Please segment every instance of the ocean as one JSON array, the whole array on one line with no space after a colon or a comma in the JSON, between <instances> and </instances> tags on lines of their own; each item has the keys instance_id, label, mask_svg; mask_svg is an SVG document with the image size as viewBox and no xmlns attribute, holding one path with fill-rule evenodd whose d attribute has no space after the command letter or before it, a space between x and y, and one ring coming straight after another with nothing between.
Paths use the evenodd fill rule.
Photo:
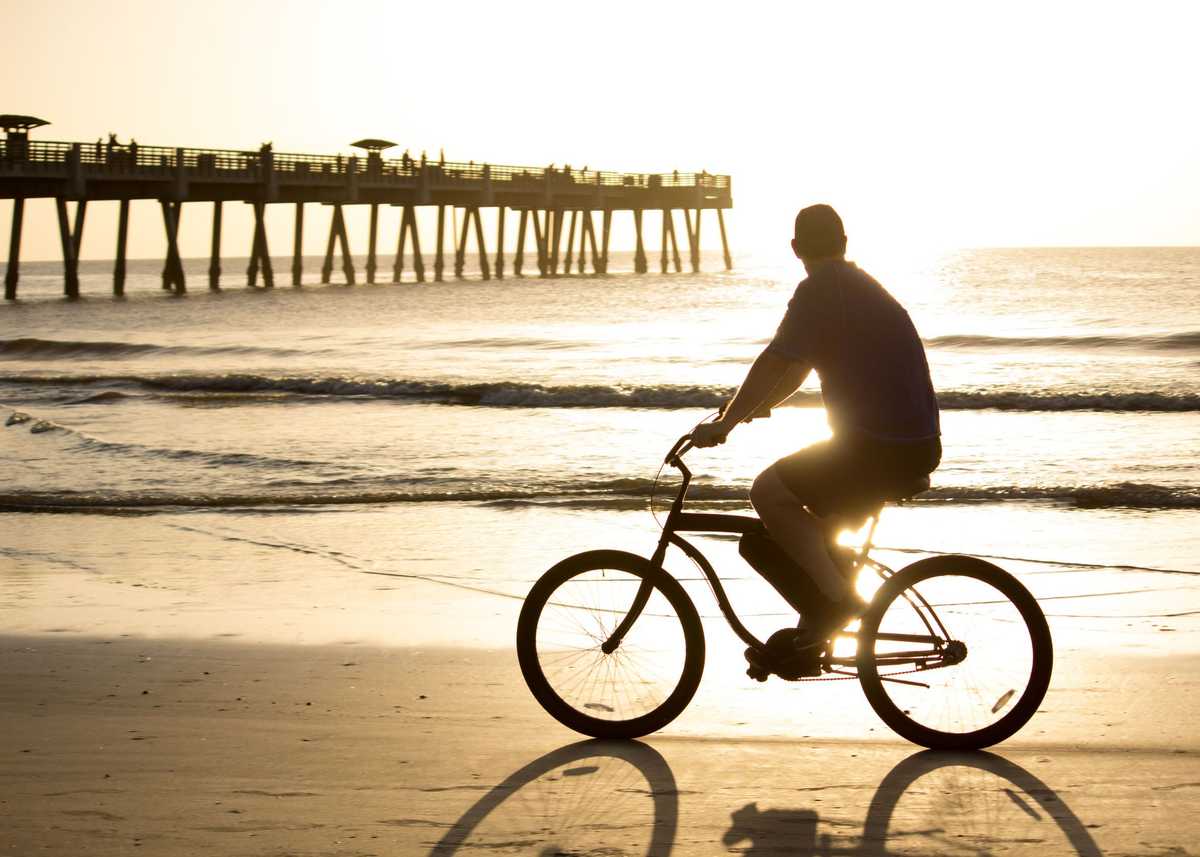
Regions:
<instances>
[{"instance_id":1,"label":"ocean","mask_svg":"<svg viewBox=\"0 0 1200 857\"><path fill-rule=\"evenodd\" d=\"M405 643L451 639L505 645L513 629L485 621L492 599L516 600L546 566L577 549L610 546L648 553L656 528L647 508L662 455L675 439L725 401L772 332L803 269L794 260L766 255L741 259L730 273L706 255L704 273L506 279L246 290L237 260L225 260L225 292L206 291L206 260L187 261L191 293L179 299L160 291L161 261L131 261L125 299L111 298L110 262L81 263L82 301L64 302L58 263L23 264L19 301L0 306L0 550L12 588L1 608L12 630L103 629L152 634L223 634L305 640L362 636ZM1194 578L1128 567L1199 573L1195 552L1200 528L1200 249L1192 248L970 249L923 257L859 259L908 309L924 339L942 411L944 458L927 495L885 514L878 542L901 551L958 551L1011 558L1001 563L1039 577L1082 623L1119 616L1174 627L1197 618L1139 609L1137 592L1183 590L1195 602ZM740 427L722 448L691 453L695 503L711 508L746 509L748 485L767 463L827 434L817 383L812 379L770 419ZM731 580L753 579L729 545L717 543ZM454 614L412 610L413 597ZM613 270L633 267L617 253Z\"/></svg>"}]
</instances>

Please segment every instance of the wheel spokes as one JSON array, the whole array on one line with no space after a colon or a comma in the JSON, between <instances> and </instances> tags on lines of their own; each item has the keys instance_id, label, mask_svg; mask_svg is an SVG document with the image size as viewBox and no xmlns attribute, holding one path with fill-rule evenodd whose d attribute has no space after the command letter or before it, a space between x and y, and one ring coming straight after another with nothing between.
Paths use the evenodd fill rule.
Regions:
<instances>
[{"instance_id":1,"label":"wheel spokes","mask_svg":"<svg viewBox=\"0 0 1200 857\"><path fill-rule=\"evenodd\" d=\"M681 619L667 599L655 588L615 649L607 653L601 648L625 619L644 581L640 576L626 572L608 570L584 572L565 581L549 597L535 637L537 657L544 676L554 693L574 709L599 719L628 720L647 714L662 705L682 679L686 649Z\"/></svg>"}]
</instances>

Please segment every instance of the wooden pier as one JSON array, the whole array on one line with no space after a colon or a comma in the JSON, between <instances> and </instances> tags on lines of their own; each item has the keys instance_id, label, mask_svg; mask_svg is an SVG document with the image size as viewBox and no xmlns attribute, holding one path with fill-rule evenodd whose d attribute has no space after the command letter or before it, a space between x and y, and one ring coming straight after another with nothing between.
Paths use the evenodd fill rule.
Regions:
<instances>
[{"instance_id":1,"label":"wooden pier","mask_svg":"<svg viewBox=\"0 0 1200 857\"><path fill-rule=\"evenodd\" d=\"M28 130L44 123L31 117L0 116L7 137L0 144L0 198L14 200L4 298L17 298L21 233L26 198L55 199L64 266L64 294L79 296L78 260L88 203L113 200L119 205L112 293L124 294L130 200L153 199L160 203L167 248L162 277L163 288L180 295L188 290L176 237L186 204L209 203L213 225L207 287L218 291L221 285L222 207L227 201L251 204L254 216L247 284L272 289L275 279L265 225L269 206L289 205L295 209L291 283L300 286L303 274L302 249L306 204L320 204L329 210L329 232L320 280L330 283L337 260L347 285L357 282L343 207L362 204L370 208L365 281L377 282L378 210L381 205L402 207L391 282L401 282L406 257L411 259L416 282L426 281L425 257L420 246L418 210L436 208L436 237L432 267L433 280L441 281L446 272L447 207L460 209L458 234L453 235L453 276L464 277L469 244L474 243L482 279L506 276L505 233L509 210L516 213L516 239L511 272L523 276L531 232L538 276L553 277L576 272L607 273L613 212L631 212L636 237L634 268L639 274L649 271L642 215L648 210L662 213L660 270L683 270L674 212L683 210L690 268L699 272L701 213L715 209L727 270L732 266L722 211L732 206L730 177L703 172L623 173L552 167L521 167L409 158L384 159L387 141L361 140L364 156L277 153L268 146L252 151L154 147L134 144L31 141ZM487 252L481 209L496 208L495 254Z\"/></svg>"}]
</instances>

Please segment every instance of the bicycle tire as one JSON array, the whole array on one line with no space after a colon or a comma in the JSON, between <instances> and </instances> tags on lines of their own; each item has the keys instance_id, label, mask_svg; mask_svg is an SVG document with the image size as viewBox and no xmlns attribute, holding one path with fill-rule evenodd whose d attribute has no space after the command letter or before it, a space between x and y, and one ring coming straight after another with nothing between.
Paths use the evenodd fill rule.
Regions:
<instances>
[{"instance_id":1,"label":"bicycle tire","mask_svg":"<svg viewBox=\"0 0 1200 857\"><path fill-rule=\"evenodd\" d=\"M896 733L914 743L936 750L976 750L1004 741L1023 727L1038 709L1048 689L1053 664L1053 644L1048 625L1036 600L1015 577L991 563L972 557L949 555L920 560L902 569L882 584L860 624L856 662L859 680L868 701L880 718ZM917 628L932 616L920 590L954 592L975 589L970 580L1003 597L989 600L932 603L937 616L953 640L957 627L966 646L961 663L916 672L902 669L880 671L879 664L888 643L878 636L908 627ZM935 709L949 716L978 719L983 725L961 731L930 726L922 719L935 719ZM936 700L935 695L962 694L960 703L952 706ZM1000 622L980 622L979 613L1004 617ZM990 665L995 674L976 679L976 664L986 671ZM1003 631L1013 632L1011 642L999 639ZM910 690L914 683L932 693ZM966 618L955 613L970 614L973 607L977 615ZM1015 683L1024 676L1023 688ZM905 700L917 702L905 708ZM1000 715L986 723L989 715Z\"/></svg>"},{"instance_id":2,"label":"bicycle tire","mask_svg":"<svg viewBox=\"0 0 1200 857\"><path fill-rule=\"evenodd\" d=\"M556 564L537 581L524 601L518 622L516 641L520 669L535 699L560 723L582 734L598 738L634 738L657 731L675 719L689 705L702 677L705 653L703 630L697 611L680 584L661 569L653 569L647 559L623 551L599 550L574 555ZM599 644L627 614L628 606L599 607L598 599L611 599L614 605L632 604L631 594L647 583L651 585L650 601L615 652L603 653ZM659 684L670 689L651 705L633 706L651 691L638 657L648 658L652 653L666 664L666 676ZM562 649L551 663L547 637L553 629L547 606L556 617L564 612L579 629L568 633L581 640L561 643ZM597 583L625 584L572 601L573 593L564 588L573 581L587 585L600 573ZM639 648L646 638L660 646L658 654ZM678 661L678 676L672 676L674 661ZM566 601L551 600L561 591ZM585 708L611 716L595 716ZM620 711L623 704L634 710Z\"/></svg>"}]
</instances>

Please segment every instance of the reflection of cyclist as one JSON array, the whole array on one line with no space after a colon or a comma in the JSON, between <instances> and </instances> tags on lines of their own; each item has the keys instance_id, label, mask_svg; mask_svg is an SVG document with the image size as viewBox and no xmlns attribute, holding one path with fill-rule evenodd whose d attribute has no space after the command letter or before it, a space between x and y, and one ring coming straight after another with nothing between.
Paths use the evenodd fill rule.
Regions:
<instances>
[{"instance_id":1,"label":"reflection of cyclist","mask_svg":"<svg viewBox=\"0 0 1200 857\"><path fill-rule=\"evenodd\" d=\"M722 842L728 850L748 839L750 846L739 851L746 857L757 855L785 853L791 857L811 857L817 853L817 827L819 820L817 813L807 810L759 810L756 803L749 803L731 814L731 828L724 834Z\"/></svg>"},{"instance_id":2,"label":"reflection of cyclist","mask_svg":"<svg viewBox=\"0 0 1200 857\"><path fill-rule=\"evenodd\" d=\"M773 539L809 574L825 598L806 619L807 632L797 642L802 646L820 642L855 616L863 607L845 580L828 546L831 535L817 518L882 498L889 490L932 472L941 458L939 416L923 346L906 311L878 282L845 258L846 237L839 215L828 205L813 205L798 212L792 248L809 275L797 287L774 338L753 364L742 384L717 421L696 426L692 438L697 447L720 444L733 427L756 411L776 405L796 390L811 370L818 372L832 437L780 460L756 477L750 499Z\"/></svg>"}]
</instances>

